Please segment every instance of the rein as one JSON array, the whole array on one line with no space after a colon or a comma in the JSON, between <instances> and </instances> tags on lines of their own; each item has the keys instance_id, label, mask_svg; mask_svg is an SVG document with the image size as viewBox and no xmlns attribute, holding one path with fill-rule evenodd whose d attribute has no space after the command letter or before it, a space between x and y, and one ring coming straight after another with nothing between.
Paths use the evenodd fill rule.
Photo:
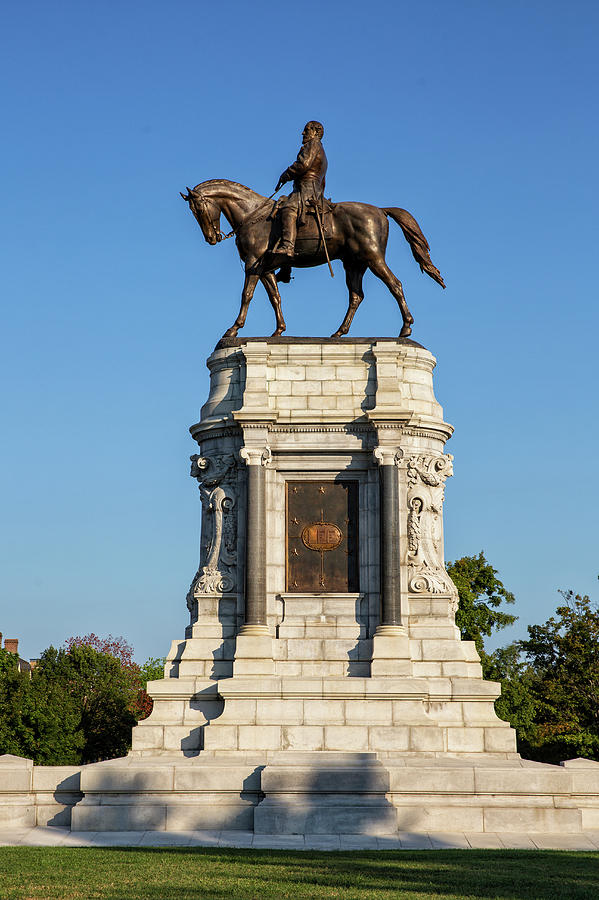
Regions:
<instances>
[{"instance_id":1,"label":"rein","mask_svg":"<svg viewBox=\"0 0 599 900\"><path fill-rule=\"evenodd\" d=\"M207 215L206 216L212 227L217 242L221 242L234 236L243 226L255 224L263 218L262 211L273 198L277 192L276 190L273 194L260 204L257 210L251 212L234 228L225 235L218 229ZM197 197L199 202L205 211L208 204L208 200L202 192L192 191L194 198Z\"/></svg>"}]
</instances>

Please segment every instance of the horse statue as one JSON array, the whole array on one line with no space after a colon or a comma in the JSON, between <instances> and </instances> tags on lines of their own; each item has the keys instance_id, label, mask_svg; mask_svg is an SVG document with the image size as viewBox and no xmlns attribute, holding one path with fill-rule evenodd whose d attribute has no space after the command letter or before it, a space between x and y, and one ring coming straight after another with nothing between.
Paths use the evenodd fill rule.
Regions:
<instances>
[{"instance_id":1,"label":"horse statue","mask_svg":"<svg viewBox=\"0 0 599 900\"><path fill-rule=\"evenodd\" d=\"M246 268L239 315L222 337L235 337L245 322L249 305L259 280L265 288L276 317L276 328L272 336L282 335L286 328L277 281L289 281L290 267L313 267L327 263L329 258L342 260L349 294L349 305L344 319L333 338L347 334L356 311L364 297L362 281L367 268L383 281L397 301L404 322L399 337L409 337L414 320L406 303L401 283L384 261L388 235L388 216L400 226L419 267L444 288L442 276L430 259L428 243L415 219L404 209L392 207L382 208L359 202L342 202L331 204L321 214L315 203L311 215L308 210L304 222L298 229L294 256L283 261L273 251L279 232L276 202L238 183L224 179L212 179L199 184L181 195L188 204L201 229L206 241L212 245L234 235L239 255ZM233 230L224 236L220 230L221 213Z\"/></svg>"}]
</instances>

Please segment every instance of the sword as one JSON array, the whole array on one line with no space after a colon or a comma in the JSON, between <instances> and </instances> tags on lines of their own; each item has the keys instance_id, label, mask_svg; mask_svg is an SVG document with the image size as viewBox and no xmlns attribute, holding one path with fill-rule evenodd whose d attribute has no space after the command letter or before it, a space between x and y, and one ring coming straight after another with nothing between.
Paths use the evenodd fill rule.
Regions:
<instances>
[{"instance_id":1,"label":"sword","mask_svg":"<svg viewBox=\"0 0 599 900\"><path fill-rule=\"evenodd\" d=\"M314 204L316 217L320 233L324 248L326 258L330 273L332 278L334 278L334 273L331 264L326 243L323 226L321 220L318 206L318 202L315 194L313 200Z\"/></svg>"}]
</instances>

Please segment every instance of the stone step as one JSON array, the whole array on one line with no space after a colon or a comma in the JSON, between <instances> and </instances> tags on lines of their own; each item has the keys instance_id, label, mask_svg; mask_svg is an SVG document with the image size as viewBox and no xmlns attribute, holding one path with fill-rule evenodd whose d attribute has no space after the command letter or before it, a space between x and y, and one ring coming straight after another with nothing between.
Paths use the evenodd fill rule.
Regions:
<instances>
[{"instance_id":1,"label":"stone step","mask_svg":"<svg viewBox=\"0 0 599 900\"><path fill-rule=\"evenodd\" d=\"M493 753L514 753L516 749L514 732L508 726L468 727L450 727L429 722L421 725L404 725L324 724L229 724L216 721L203 728L203 749L211 751L237 750L242 751L276 751L280 750L311 751L406 752L416 753L462 755Z\"/></svg>"},{"instance_id":2,"label":"stone step","mask_svg":"<svg viewBox=\"0 0 599 900\"><path fill-rule=\"evenodd\" d=\"M533 835L550 831L571 835L599 829L599 763L588 760L571 760L559 767L517 759L493 759L489 753L454 758L399 752L388 756L344 749L335 752L281 751L221 751L187 759L174 755L165 759L139 760L127 758L79 767L36 767L0 757L0 828L11 829L52 823L70 826L75 831L178 831L203 829L291 834L328 833L386 834L436 832L455 830L488 833L525 832ZM20 784L15 774L29 768L28 777Z\"/></svg>"},{"instance_id":3,"label":"stone step","mask_svg":"<svg viewBox=\"0 0 599 900\"><path fill-rule=\"evenodd\" d=\"M314 620L300 620L294 624L284 622L277 627L277 636L278 640L287 639L311 639L344 640L354 641L367 639L367 628L356 623L348 624L339 624Z\"/></svg>"},{"instance_id":4,"label":"stone step","mask_svg":"<svg viewBox=\"0 0 599 900\"><path fill-rule=\"evenodd\" d=\"M355 834L388 834L396 829L397 814L386 796L389 787L389 773L373 753L300 754L296 765L290 765L289 753L284 757L277 755L271 758L261 774L261 789L266 797L254 812L254 833L300 834L308 832L334 834L344 832L350 820Z\"/></svg>"},{"instance_id":5,"label":"stone step","mask_svg":"<svg viewBox=\"0 0 599 900\"><path fill-rule=\"evenodd\" d=\"M358 660L334 660L330 661L324 660L300 660L276 659L274 665L275 675L290 677L300 677L304 678L317 677L369 677L371 664L369 660L362 661Z\"/></svg>"},{"instance_id":6,"label":"stone step","mask_svg":"<svg viewBox=\"0 0 599 900\"><path fill-rule=\"evenodd\" d=\"M372 640L365 640L353 638L348 639L298 638L280 639L273 641L273 653L274 659L325 661L370 660L372 656Z\"/></svg>"}]
</instances>

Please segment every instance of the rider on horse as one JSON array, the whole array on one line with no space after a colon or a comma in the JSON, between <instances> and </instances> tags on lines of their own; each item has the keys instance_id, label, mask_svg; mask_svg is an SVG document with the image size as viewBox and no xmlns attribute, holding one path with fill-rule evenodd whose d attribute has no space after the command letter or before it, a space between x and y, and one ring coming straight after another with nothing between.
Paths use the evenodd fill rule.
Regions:
<instances>
[{"instance_id":1,"label":"rider on horse","mask_svg":"<svg viewBox=\"0 0 599 900\"><path fill-rule=\"evenodd\" d=\"M286 169L280 177L276 188L277 192L283 184L293 180L293 192L284 202L281 209L281 238L273 250L277 255L293 257L298 223L303 217L305 205L310 201L321 202L324 193L327 158L321 142L324 132L323 125L316 121L310 121L305 125L302 135L302 145L295 162Z\"/></svg>"},{"instance_id":2,"label":"rider on horse","mask_svg":"<svg viewBox=\"0 0 599 900\"><path fill-rule=\"evenodd\" d=\"M265 197L241 184L223 179L205 181L181 195L188 204L207 242L213 246L226 238L236 236L236 246L245 268L245 277L239 315L224 337L235 337L246 321L247 311L259 280L263 283L275 312L277 327L274 335L283 334L285 327L277 281L289 281L292 264L308 268L339 258L344 266L349 296L348 310L334 338L347 334L356 310L363 299L363 277L368 269L387 286L397 302L403 321L400 337L409 337L414 320L407 305L401 283L385 260L390 218L399 225L420 268L441 286L445 287L441 274L432 262L427 241L416 220L407 210L396 207L380 207L356 202L339 202L324 210L323 194L327 161L321 142L324 130L320 123L311 121L303 129L303 145L295 162L284 171L276 188L293 179L294 192L282 202L282 232L278 250L273 254L273 215L277 218L271 197ZM302 228L301 252L294 255L298 221L307 211L307 205L314 214L313 227ZM220 232L220 215L225 217L232 229L226 236ZM329 215L330 243L327 249L324 224L325 212Z\"/></svg>"}]
</instances>

